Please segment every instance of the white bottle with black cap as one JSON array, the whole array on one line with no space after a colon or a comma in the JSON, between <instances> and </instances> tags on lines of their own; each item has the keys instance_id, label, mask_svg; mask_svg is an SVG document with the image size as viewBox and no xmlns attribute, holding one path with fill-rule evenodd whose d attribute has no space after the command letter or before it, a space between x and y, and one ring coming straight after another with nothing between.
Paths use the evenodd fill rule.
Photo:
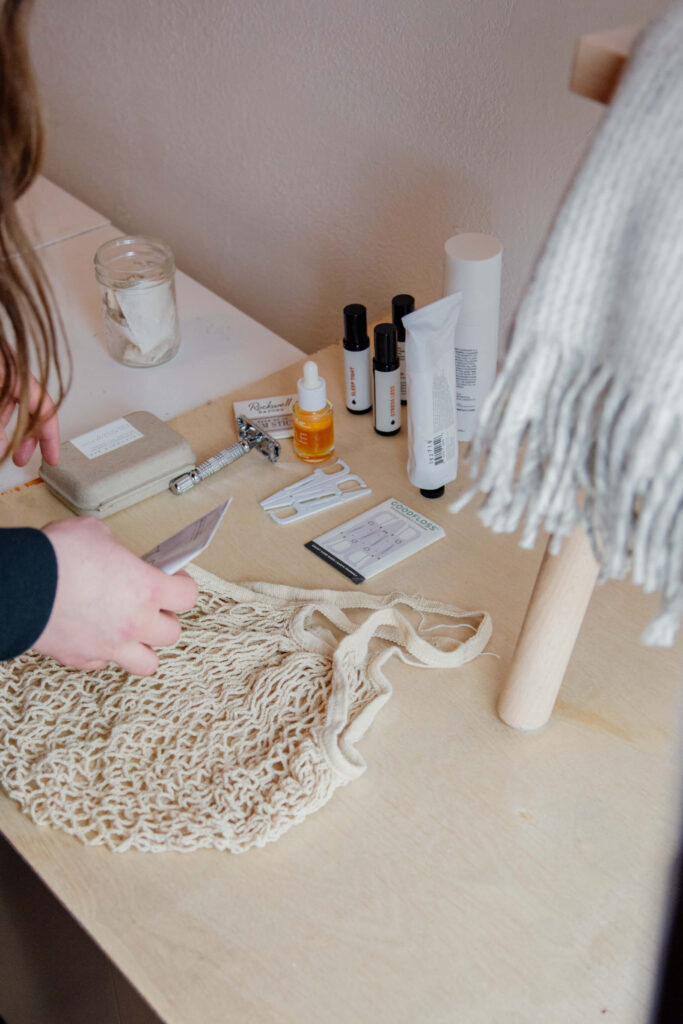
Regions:
<instances>
[{"instance_id":1,"label":"white bottle with black cap","mask_svg":"<svg viewBox=\"0 0 683 1024\"><path fill-rule=\"evenodd\" d=\"M400 294L392 297L392 320L397 330L397 344L400 367L400 396L402 405L407 405L407 382L405 370L405 343L406 335L405 328L402 322L402 318L412 313L415 308L415 300L413 296L408 294Z\"/></svg>"},{"instance_id":2,"label":"white bottle with black cap","mask_svg":"<svg viewBox=\"0 0 683 1024\"><path fill-rule=\"evenodd\" d=\"M401 423L400 378L400 365L398 356L396 328L392 323L382 323L375 326L374 333L373 381L374 385L374 429L379 434L389 436L399 432Z\"/></svg>"},{"instance_id":3,"label":"white bottle with black cap","mask_svg":"<svg viewBox=\"0 0 683 1024\"><path fill-rule=\"evenodd\" d=\"M360 414L369 412L372 407L370 358L370 343L367 331L367 314L365 305L357 303L346 305L343 310L344 324L343 352L344 356L345 390L346 407L351 413Z\"/></svg>"}]
</instances>

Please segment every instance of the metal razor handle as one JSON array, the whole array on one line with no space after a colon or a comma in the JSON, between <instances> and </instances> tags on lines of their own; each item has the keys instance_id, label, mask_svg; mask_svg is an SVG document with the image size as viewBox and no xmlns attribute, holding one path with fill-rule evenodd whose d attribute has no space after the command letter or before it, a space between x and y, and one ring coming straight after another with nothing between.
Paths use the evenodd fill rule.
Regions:
<instances>
[{"instance_id":1,"label":"metal razor handle","mask_svg":"<svg viewBox=\"0 0 683 1024\"><path fill-rule=\"evenodd\" d=\"M170 486L171 491L176 494L184 493L208 477L234 462L251 450L249 445L245 442L238 442L205 460L189 472L183 474L171 481Z\"/></svg>"},{"instance_id":2,"label":"metal razor handle","mask_svg":"<svg viewBox=\"0 0 683 1024\"><path fill-rule=\"evenodd\" d=\"M281 447L277 441L243 417L238 417L239 441L231 446L208 458L196 467L172 480L168 488L177 495L184 493L209 476L236 461L253 449L257 449L272 462L278 461Z\"/></svg>"}]
</instances>

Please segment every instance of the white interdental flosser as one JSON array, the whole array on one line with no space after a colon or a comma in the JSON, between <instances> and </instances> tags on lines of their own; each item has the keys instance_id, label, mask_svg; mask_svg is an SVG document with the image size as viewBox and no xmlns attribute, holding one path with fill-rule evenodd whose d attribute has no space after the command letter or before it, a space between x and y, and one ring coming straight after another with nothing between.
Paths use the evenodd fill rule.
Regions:
<instances>
[{"instance_id":1,"label":"white interdental flosser","mask_svg":"<svg viewBox=\"0 0 683 1024\"><path fill-rule=\"evenodd\" d=\"M348 465L342 460L338 459L332 472L319 468L295 483L284 488L260 502L261 506L276 523L284 524L299 521L318 512L338 506L355 499L370 494L371 490L360 477L352 473Z\"/></svg>"}]
</instances>

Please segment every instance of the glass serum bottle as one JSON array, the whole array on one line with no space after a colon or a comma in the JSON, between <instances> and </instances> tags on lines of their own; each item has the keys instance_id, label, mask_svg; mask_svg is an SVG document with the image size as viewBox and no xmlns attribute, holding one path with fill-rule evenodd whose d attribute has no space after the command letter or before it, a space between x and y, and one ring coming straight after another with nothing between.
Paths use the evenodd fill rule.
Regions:
<instances>
[{"instance_id":1,"label":"glass serum bottle","mask_svg":"<svg viewBox=\"0 0 683 1024\"><path fill-rule=\"evenodd\" d=\"M298 382L298 398L293 407L292 414L294 451L298 458L306 462L313 463L321 462L330 457L334 450L333 406L327 399L325 380L319 376L317 364L313 361L308 361L304 364L303 376Z\"/></svg>"}]
</instances>

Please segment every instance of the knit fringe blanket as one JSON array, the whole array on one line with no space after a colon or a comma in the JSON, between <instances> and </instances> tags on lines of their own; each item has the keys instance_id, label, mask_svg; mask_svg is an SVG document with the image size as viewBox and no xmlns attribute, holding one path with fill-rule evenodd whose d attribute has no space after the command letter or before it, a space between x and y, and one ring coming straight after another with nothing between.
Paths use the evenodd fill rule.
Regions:
<instances>
[{"instance_id":1,"label":"knit fringe blanket","mask_svg":"<svg viewBox=\"0 0 683 1024\"><path fill-rule=\"evenodd\" d=\"M552 552L578 523L586 530L601 566L601 581L628 576L645 590L661 592L661 611L642 636L646 644L672 645L683 611L683 1L677 0L640 39L615 98L560 209L516 317L506 363L484 408L472 451L472 476L486 463L474 488L451 507L456 512L479 490L486 496L478 515L496 532L512 532L523 522L521 545L532 548L541 525L552 535Z\"/></svg>"}]
</instances>

